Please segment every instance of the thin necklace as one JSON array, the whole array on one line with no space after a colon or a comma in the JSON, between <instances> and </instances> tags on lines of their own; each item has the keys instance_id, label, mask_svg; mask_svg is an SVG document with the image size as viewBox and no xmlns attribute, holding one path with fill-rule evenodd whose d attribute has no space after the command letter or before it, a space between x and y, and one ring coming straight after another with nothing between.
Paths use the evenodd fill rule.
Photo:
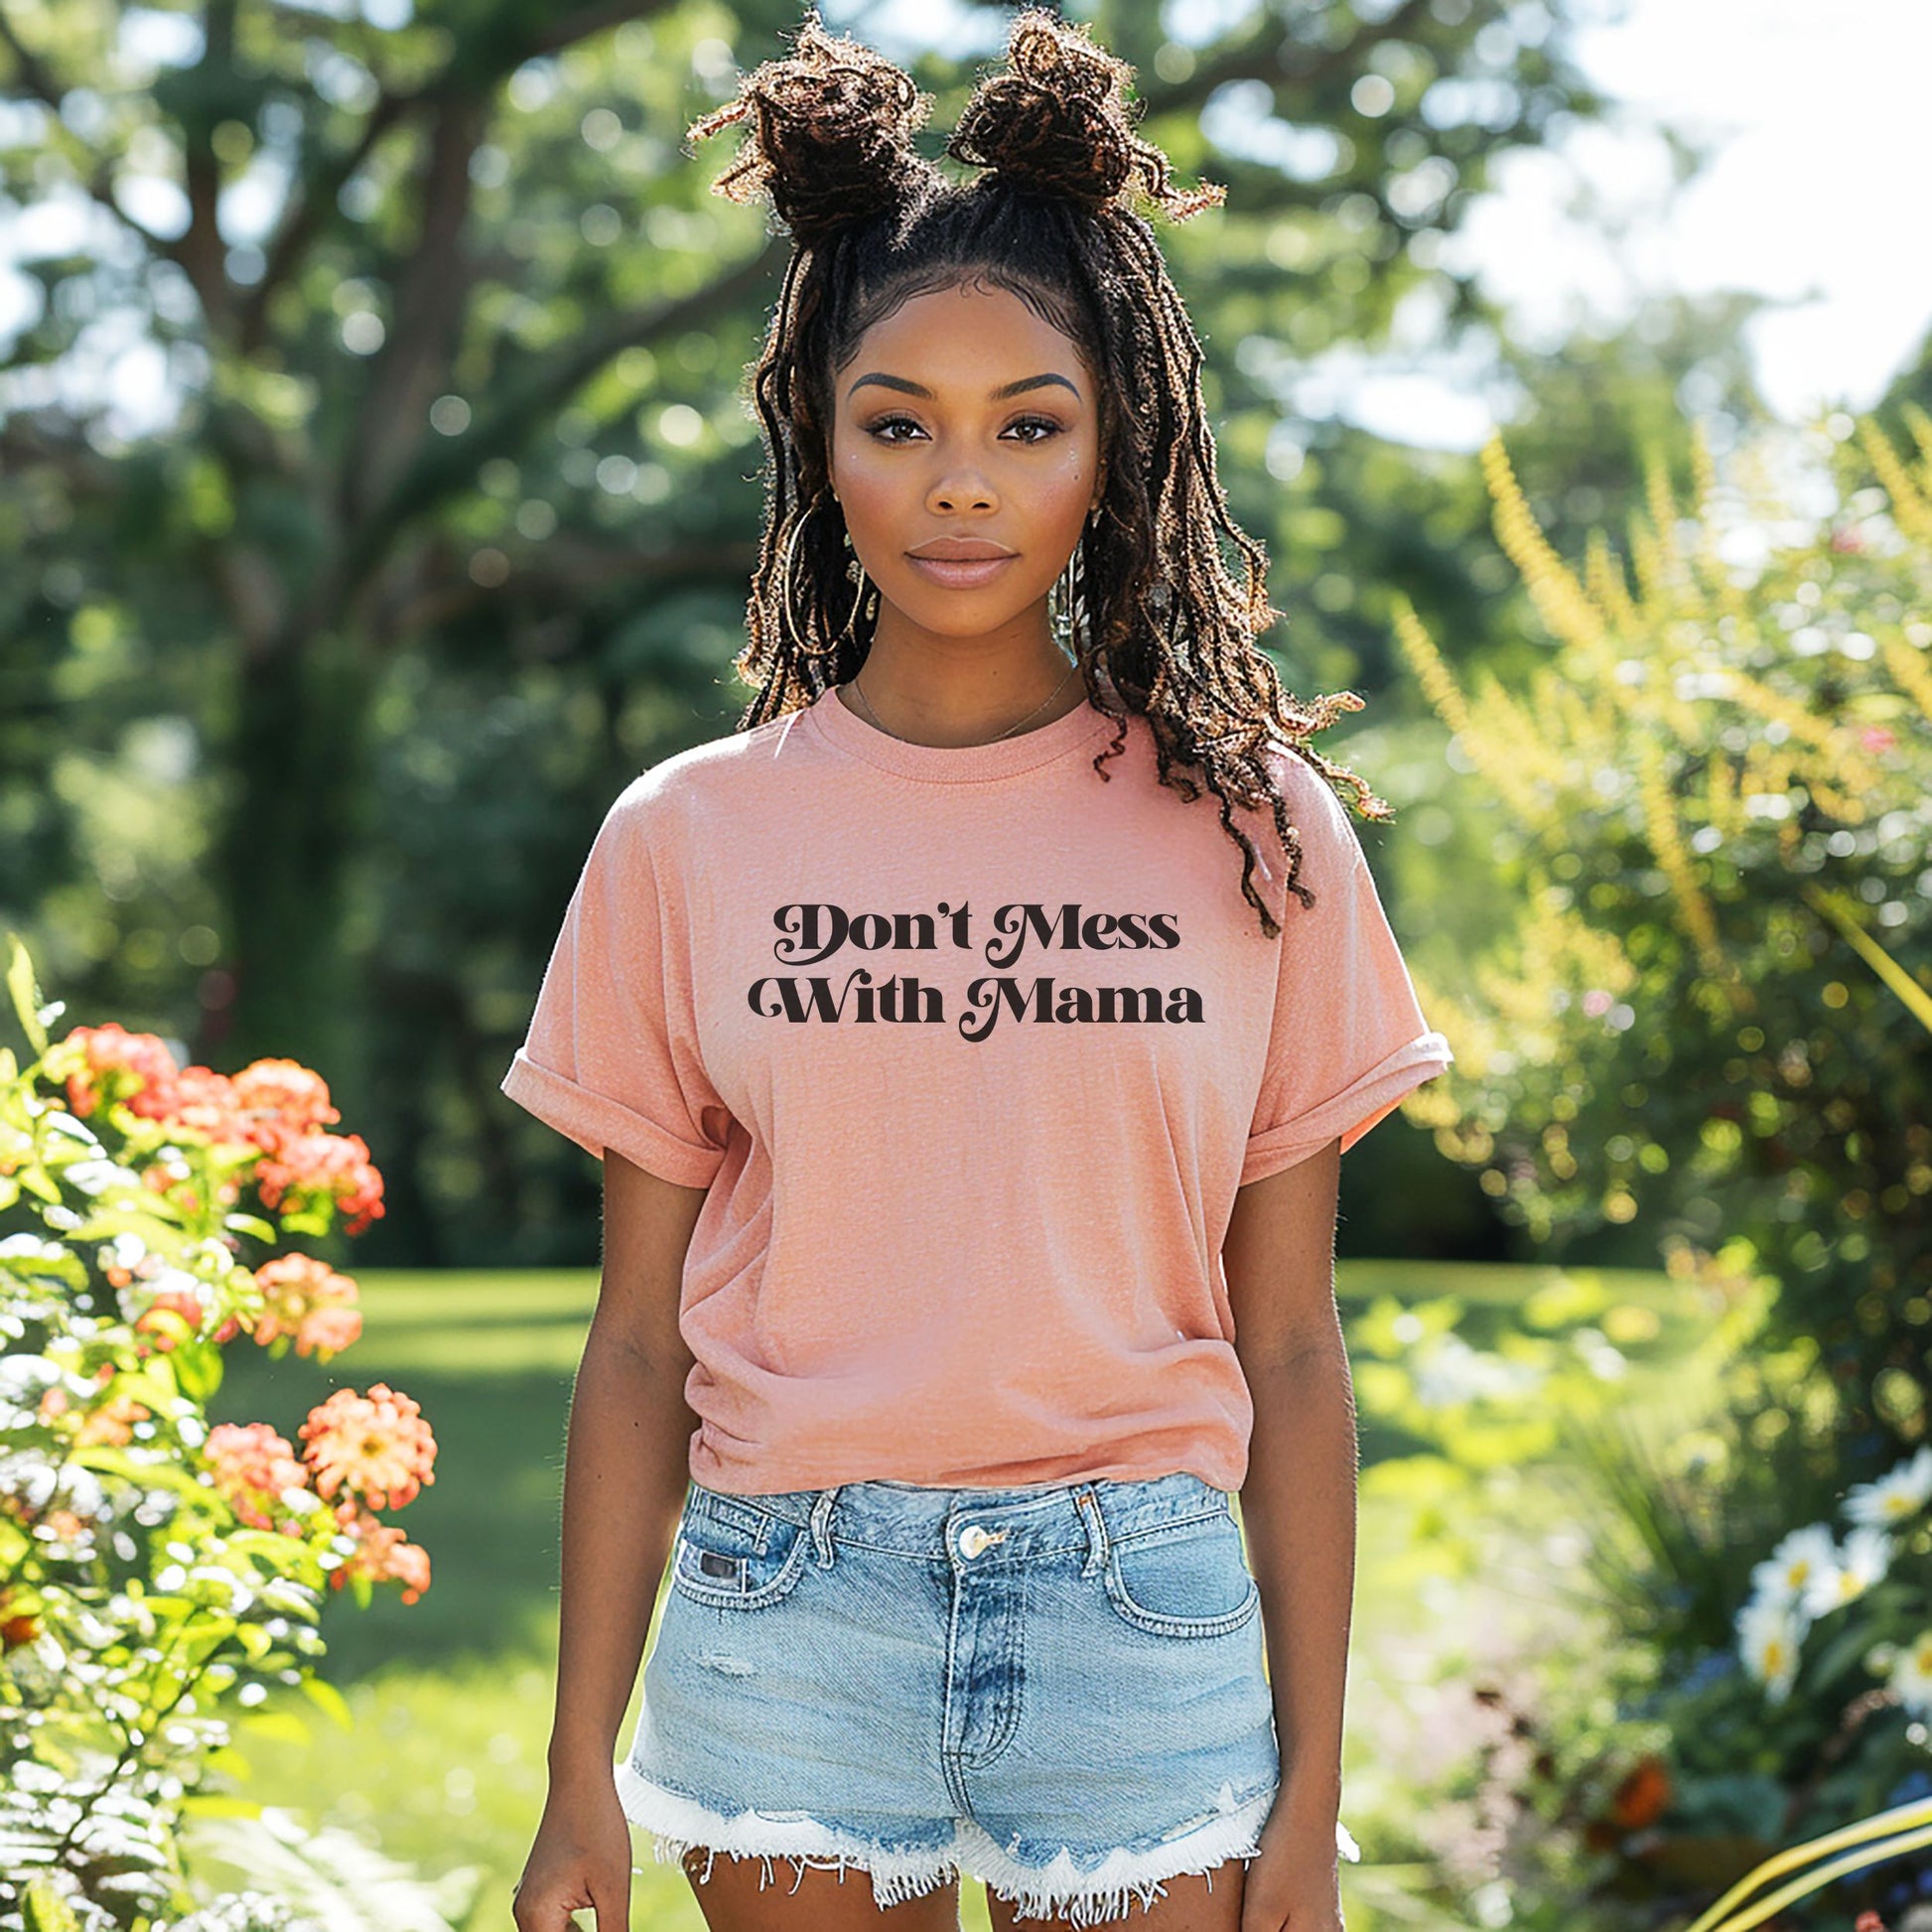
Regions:
<instances>
[{"instance_id":1,"label":"thin necklace","mask_svg":"<svg viewBox=\"0 0 1932 1932\"><path fill-rule=\"evenodd\" d=\"M986 743L997 742L1012 735L1048 707L1058 697L1079 667L1076 659L1048 698L1015 724ZM890 736L899 736L889 732L880 720L855 675L849 687L859 698L875 725Z\"/></svg>"}]
</instances>

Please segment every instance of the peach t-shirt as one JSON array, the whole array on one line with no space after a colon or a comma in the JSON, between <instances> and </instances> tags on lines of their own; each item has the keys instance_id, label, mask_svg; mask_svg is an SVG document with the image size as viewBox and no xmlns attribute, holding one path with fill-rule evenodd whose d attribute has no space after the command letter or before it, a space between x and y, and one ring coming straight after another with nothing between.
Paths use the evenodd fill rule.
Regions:
<instances>
[{"instance_id":1,"label":"peach t-shirt","mask_svg":"<svg viewBox=\"0 0 1932 1932\"><path fill-rule=\"evenodd\" d=\"M807 708L664 759L621 791L595 838L502 1091L597 1157L610 1148L662 1178L707 1190L683 1266L679 1326L692 1355L690 1475L709 1488L753 1495L880 1478L953 1488L1193 1473L1228 1492L1243 1486L1253 1420L1220 1254L1237 1189L1341 1140L1344 1150L1453 1056L1425 1021L1347 812L1321 776L1286 748L1275 754L1315 905L1285 899L1285 860L1266 813L1241 814L1265 865L1255 884L1286 929L1271 942L1240 891L1240 858L1209 791L1190 802L1158 783L1151 728L1131 716L1123 753L1093 768L1117 722L1086 704L1039 729L975 747L921 747L872 727L829 689Z\"/></svg>"}]
</instances>

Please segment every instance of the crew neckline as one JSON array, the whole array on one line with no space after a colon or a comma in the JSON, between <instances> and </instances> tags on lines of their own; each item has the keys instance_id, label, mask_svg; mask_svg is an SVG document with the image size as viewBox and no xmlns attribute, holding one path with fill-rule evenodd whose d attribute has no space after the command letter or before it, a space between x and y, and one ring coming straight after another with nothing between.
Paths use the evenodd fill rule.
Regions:
<instances>
[{"instance_id":1,"label":"crew neckline","mask_svg":"<svg viewBox=\"0 0 1932 1932\"><path fill-rule=\"evenodd\" d=\"M897 775L940 782L983 781L1017 776L1077 750L1109 729L1114 721L1087 699L1044 726L1007 738L959 747L928 746L900 739L874 726L845 705L834 686L826 686L807 708L807 715L835 749Z\"/></svg>"}]
</instances>

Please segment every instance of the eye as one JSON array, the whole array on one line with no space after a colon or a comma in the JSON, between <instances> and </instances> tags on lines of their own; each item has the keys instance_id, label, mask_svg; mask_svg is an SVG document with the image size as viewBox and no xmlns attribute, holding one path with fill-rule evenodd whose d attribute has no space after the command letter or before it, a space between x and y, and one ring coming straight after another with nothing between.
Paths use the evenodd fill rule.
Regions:
<instances>
[{"instance_id":1,"label":"eye","mask_svg":"<svg viewBox=\"0 0 1932 1932\"><path fill-rule=\"evenodd\" d=\"M1009 426L1009 430L1036 430L1044 433L1036 436L1026 436L1020 439L1027 446L1036 445L1064 432L1064 426L1057 420L1046 416L1035 415L1019 418ZM917 431L921 428L911 417L900 414L876 419L866 426L868 434L889 446L905 440L886 432L902 427Z\"/></svg>"}]
</instances>

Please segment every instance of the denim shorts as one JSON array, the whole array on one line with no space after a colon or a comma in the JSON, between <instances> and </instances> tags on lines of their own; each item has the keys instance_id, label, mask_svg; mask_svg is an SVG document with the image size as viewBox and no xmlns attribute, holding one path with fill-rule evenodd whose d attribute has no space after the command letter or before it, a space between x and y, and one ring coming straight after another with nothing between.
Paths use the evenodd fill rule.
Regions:
<instances>
[{"instance_id":1,"label":"denim shorts","mask_svg":"<svg viewBox=\"0 0 1932 1932\"><path fill-rule=\"evenodd\" d=\"M1227 1494L1184 1472L1144 1479L953 1490L883 1481L740 1497L691 1483L678 1527L659 1629L644 1668L642 1710L617 1784L627 1817L653 1834L658 1862L681 1862L694 1850L753 1858L818 1866L867 1870L882 1909L969 1873L1028 1915L1090 1926L1165 1894L1162 1880L1252 1858L1279 1785L1280 1764L1257 1587Z\"/></svg>"}]
</instances>

